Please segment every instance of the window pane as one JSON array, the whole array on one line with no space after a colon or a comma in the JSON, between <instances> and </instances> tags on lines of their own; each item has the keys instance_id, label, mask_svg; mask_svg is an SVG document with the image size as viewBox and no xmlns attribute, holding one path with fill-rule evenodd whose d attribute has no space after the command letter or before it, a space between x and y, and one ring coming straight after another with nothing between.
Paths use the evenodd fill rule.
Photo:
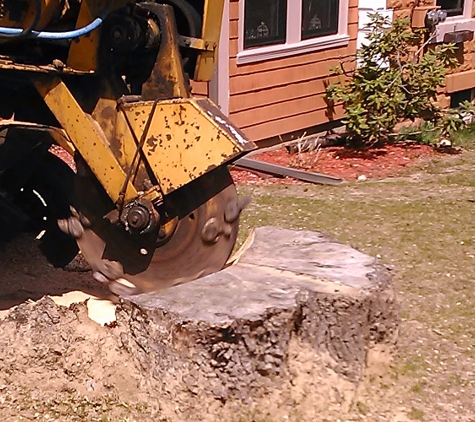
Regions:
<instances>
[{"instance_id":1,"label":"window pane","mask_svg":"<svg viewBox=\"0 0 475 422\"><path fill-rule=\"evenodd\" d=\"M469 102L473 101L473 97L474 90L472 89L468 89L461 91L455 92L451 94L451 99L450 108L455 108L460 107L460 104L464 101L469 101Z\"/></svg>"},{"instance_id":2,"label":"window pane","mask_svg":"<svg viewBox=\"0 0 475 422\"><path fill-rule=\"evenodd\" d=\"M286 43L286 22L287 0L245 0L245 33L244 48L274 44Z\"/></svg>"},{"instance_id":3,"label":"window pane","mask_svg":"<svg viewBox=\"0 0 475 422\"><path fill-rule=\"evenodd\" d=\"M307 39L320 36L334 34L338 33L338 22L339 0L303 0L302 9L302 39Z\"/></svg>"},{"instance_id":4,"label":"window pane","mask_svg":"<svg viewBox=\"0 0 475 422\"><path fill-rule=\"evenodd\" d=\"M441 9L446 10L449 17L450 16L463 15L464 1L465 0L437 0L436 5L441 6Z\"/></svg>"}]
</instances>

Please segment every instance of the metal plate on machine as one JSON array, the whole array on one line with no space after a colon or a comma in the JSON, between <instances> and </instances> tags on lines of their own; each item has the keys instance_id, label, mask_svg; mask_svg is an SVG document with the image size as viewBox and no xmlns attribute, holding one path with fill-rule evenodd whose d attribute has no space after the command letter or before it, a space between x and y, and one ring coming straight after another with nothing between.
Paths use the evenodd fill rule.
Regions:
<instances>
[{"instance_id":1,"label":"metal plate on machine","mask_svg":"<svg viewBox=\"0 0 475 422\"><path fill-rule=\"evenodd\" d=\"M70 74L79 75L88 74L92 74L92 71L79 71L72 68L65 66L61 61L55 61L55 63L50 65L37 65L16 63L9 59L5 57L0 56L0 69L31 72L40 73L49 73Z\"/></svg>"},{"instance_id":2,"label":"metal plate on machine","mask_svg":"<svg viewBox=\"0 0 475 422\"><path fill-rule=\"evenodd\" d=\"M143 153L159 182L163 193L166 194L186 184L209 171L255 148L254 144L246 139L244 135L210 102L206 100L184 99L173 99L158 102L147 133L143 147ZM139 140L147 125L147 121L152 110L154 101L124 104L123 109L131 128ZM121 142L123 156L132 156L136 146L126 142Z\"/></svg>"}]
</instances>

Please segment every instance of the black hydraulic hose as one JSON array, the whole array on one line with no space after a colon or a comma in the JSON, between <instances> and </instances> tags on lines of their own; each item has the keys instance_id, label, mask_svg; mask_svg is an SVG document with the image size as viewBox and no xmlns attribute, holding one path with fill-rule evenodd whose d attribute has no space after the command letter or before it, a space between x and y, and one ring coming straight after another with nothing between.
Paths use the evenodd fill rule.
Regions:
<instances>
[{"instance_id":1,"label":"black hydraulic hose","mask_svg":"<svg viewBox=\"0 0 475 422\"><path fill-rule=\"evenodd\" d=\"M30 35L37 25L41 17L42 7L42 0L36 0L36 8L34 18L31 24L21 32L20 33L6 34L2 34L0 38L17 39L29 36Z\"/></svg>"}]
</instances>

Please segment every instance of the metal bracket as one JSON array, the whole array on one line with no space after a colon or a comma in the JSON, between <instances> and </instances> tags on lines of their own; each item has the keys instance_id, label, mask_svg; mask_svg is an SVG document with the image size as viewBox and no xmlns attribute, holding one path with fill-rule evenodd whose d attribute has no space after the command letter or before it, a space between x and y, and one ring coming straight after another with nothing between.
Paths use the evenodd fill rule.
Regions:
<instances>
[{"instance_id":1,"label":"metal bracket","mask_svg":"<svg viewBox=\"0 0 475 422\"><path fill-rule=\"evenodd\" d=\"M180 46L197 50L202 51L207 51L214 52L217 47L217 43L215 42L204 40L204 39L185 36L179 36L179 42Z\"/></svg>"}]
</instances>

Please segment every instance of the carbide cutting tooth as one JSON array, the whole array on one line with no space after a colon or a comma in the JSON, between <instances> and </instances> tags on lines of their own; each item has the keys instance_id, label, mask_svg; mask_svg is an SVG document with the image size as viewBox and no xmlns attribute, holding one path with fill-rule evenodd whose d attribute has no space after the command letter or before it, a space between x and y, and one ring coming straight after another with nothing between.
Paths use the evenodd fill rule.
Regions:
<instances>
[{"instance_id":1,"label":"carbide cutting tooth","mask_svg":"<svg viewBox=\"0 0 475 422\"><path fill-rule=\"evenodd\" d=\"M224 219L227 223L231 223L237 219L240 213L240 210L239 205L237 200L234 200L229 202L226 206L224 214Z\"/></svg>"},{"instance_id":2,"label":"carbide cutting tooth","mask_svg":"<svg viewBox=\"0 0 475 422\"><path fill-rule=\"evenodd\" d=\"M81 223L78 219L74 217L70 217L67 221L68 221L68 233L75 238L79 238L83 235L84 231L84 228Z\"/></svg>"},{"instance_id":3,"label":"carbide cutting tooth","mask_svg":"<svg viewBox=\"0 0 475 422\"><path fill-rule=\"evenodd\" d=\"M69 232L68 219L61 219L57 221L58 226L61 231L67 234L69 234Z\"/></svg>"},{"instance_id":4,"label":"carbide cutting tooth","mask_svg":"<svg viewBox=\"0 0 475 422\"><path fill-rule=\"evenodd\" d=\"M123 279L118 279L109 283L108 287L110 291L116 295L121 297L126 296L130 296L135 295L139 293L139 289L134 285L127 280Z\"/></svg>"},{"instance_id":5,"label":"carbide cutting tooth","mask_svg":"<svg viewBox=\"0 0 475 422\"><path fill-rule=\"evenodd\" d=\"M78 218L79 220L79 215L77 211L74 207L70 206L70 211L72 216Z\"/></svg>"},{"instance_id":6,"label":"carbide cutting tooth","mask_svg":"<svg viewBox=\"0 0 475 422\"><path fill-rule=\"evenodd\" d=\"M203 228L201 233L203 241L209 243L216 243L221 232L221 228L219 223L216 217L211 217L205 224Z\"/></svg>"},{"instance_id":7,"label":"carbide cutting tooth","mask_svg":"<svg viewBox=\"0 0 475 422\"><path fill-rule=\"evenodd\" d=\"M222 227L222 233L226 236L228 237L231 236L233 229L232 225L230 224L225 223Z\"/></svg>"},{"instance_id":8,"label":"carbide cutting tooth","mask_svg":"<svg viewBox=\"0 0 475 422\"><path fill-rule=\"evenodd\" d=\"M111 261L106 259L102 259L98 266L98 270L103 274L110 280L114 280L118 279L124 275L122 266L119 262L115 261Z\"/></svg>"},{"instance_id":9,"label":"carbide cutting tooth","mask_svg":"<svg viewBox=\"0 0 475 422\"><path fill-rule=\"evenodd\" d=\"M79 215L79 219L81 223L84 227L85 228L89 228L91 226L91 222L90 221L84 214L80 213Z\"/></svg>"},{"instance_id":10,"label":"carbide cutting tooth","mask_svg":"<svg viewBox=\"0 0 475 422\"><path fill-rule=\"evenodd\" d=\"M94 272L93 274L93 278L97 281L103 283L109 283L110 280L101 273L99 272Z\"/></svg>"},{"instance_id":11,"label":"carbide cutting tooth","mask_svg":"<svg viewBox=\"0 0 475 422\"><path fill-rule=\"evenodd\" d=\"M239 216L243 209L250 203L251 199L248 197L244 197L231 201L227 204L225 209L224 218L227 223L231 223L235 221Z\"/></svg>"}]
</instances>

